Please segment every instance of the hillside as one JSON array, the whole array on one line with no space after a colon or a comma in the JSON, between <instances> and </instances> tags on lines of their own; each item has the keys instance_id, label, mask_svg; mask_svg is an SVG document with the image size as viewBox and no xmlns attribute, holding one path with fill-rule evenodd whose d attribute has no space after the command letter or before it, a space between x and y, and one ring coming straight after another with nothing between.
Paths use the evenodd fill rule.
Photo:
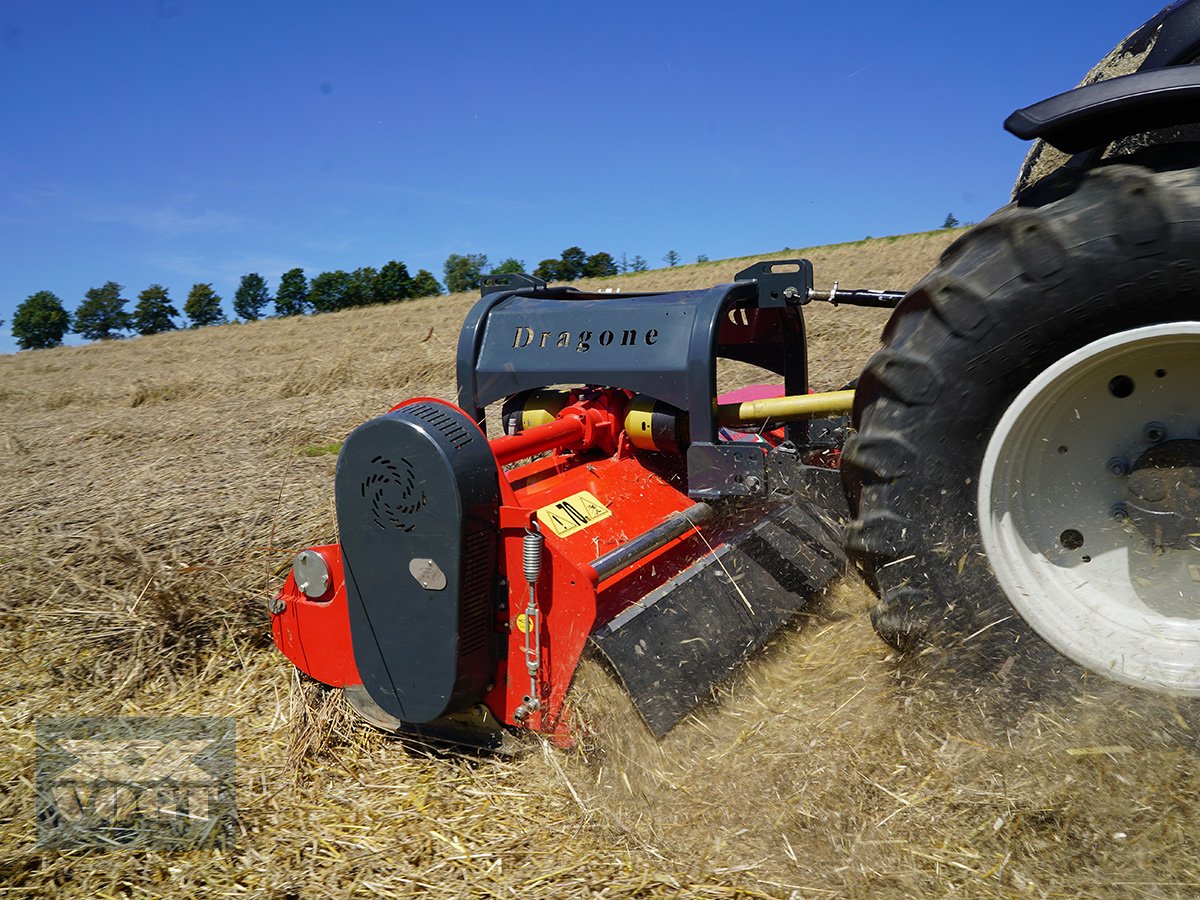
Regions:
<instances>
[{"instance_id":1,"label":"hillside","mask_svg":"<svg viewBox=\"0 0 1200 900\"><path fill-rule=\"evenodd\" d=\"M333 450L351 428L413 394L452 397L456 333L474 297L457 295L327 315L235 325L0 357L0 538L3 747L0 763L0 883L26 894L320 897L352 894L459 896L854 896L966 892L970 895L1184 894L1200 886L1193 848L1200 839L1200 762L1195 709L1101 685L1002 717L987 698L902 679L867 621L870 593L852 576L839 584L815 615L746 670L720 699L658 743L648 739L621 693L594 668L584 672L579 698L597 736L569 754L530 742L514 759L464 758L385 738L347 717L339 695L304 685L270 643L265 604L295 550L333 536ZM42 717L79 715L230 716L237 720L239 829L236 850L187 853L40 851L35 847L34 778L35 724ZM812 258L819 286L906 288L928 270L957 232L938 232L766 255ZM814 388L834 388L856 375L876 345L887 312L812 305L807 312ZM627 290L701 287L729 279L750 257L578 284Z\"/></svg>"}]
</instances>

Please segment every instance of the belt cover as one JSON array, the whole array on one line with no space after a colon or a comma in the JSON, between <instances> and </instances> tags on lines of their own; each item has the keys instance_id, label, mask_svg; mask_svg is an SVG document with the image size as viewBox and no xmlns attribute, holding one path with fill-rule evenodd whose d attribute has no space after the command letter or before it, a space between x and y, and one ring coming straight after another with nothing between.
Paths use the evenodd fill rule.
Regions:
<instances>
[{"instance_id":1,"label":"belt cover","mask_svg":"<svg viewBox=\"0 0 1200 900\"><path fill-rule=\"evenodd\" d=\"M347 438L338 461L335 493L354 658L367 696L386 714L404 723L424 723L479 702L495 672L492 632L495 612L494 593L498 504L498 471L485 437L465 414L445 403L423 400L362 424Z\"/></svg>"}]
</instances>

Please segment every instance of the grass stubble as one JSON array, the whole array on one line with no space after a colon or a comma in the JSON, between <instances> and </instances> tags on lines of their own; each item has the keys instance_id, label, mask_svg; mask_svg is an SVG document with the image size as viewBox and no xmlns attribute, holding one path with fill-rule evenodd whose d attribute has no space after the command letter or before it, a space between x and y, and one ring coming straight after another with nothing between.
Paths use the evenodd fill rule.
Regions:
<instances>
[{"instance_id":1,"label":"grass stubble","mask_svg":"<svg viewBox=\"0 0 1200 900\"><path fill-rule=\"evenodd\" d=\"M838 583L812 611L664 740L650 739L626 696L598 662L585 663L574 689L581 739L567 752L526 736L516 757L474 757L381 736L355 720L340 695L303 679L271 648L265 604L295 549L334 537L331 451L351 428L408 395L453 396L453 352L470 297L452 296L387 307L0 357L0 810L0 890L11 896L538 896L855 897L889 895L1176 896L1200 890L1199 717L1195 705L1148 697L1090 679L1038 699L995 682L942 684L899 668L868 625L869 591L852 576ZM38 718L69 715L232 716L237 720L238 828L235 849L172 853L141 850L38 850L34 822L34 729ZM892 288L908 286L928 269L953 232L811 250L820 283ZM814 388L836 388L854 376L875 346L886 312L809 307ZM700 287L726 279L748 259L615 278L604 284L629 290Z\"/></svg>"}]
</instances>

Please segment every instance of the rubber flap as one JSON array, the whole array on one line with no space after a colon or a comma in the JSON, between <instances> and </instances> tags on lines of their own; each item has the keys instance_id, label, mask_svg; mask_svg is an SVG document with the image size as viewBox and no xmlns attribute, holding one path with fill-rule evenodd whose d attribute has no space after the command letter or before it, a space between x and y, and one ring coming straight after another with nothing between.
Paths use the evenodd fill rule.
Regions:
<instances>
[{"instance_id":1,"label":"rubber flap","mask_svg":"<svg viewBox=\"0 0 1200 900\"><path fill-rule=\"evenodd\" d=\"M713 692L713 688L798 615L827 584L844 570L845 560L837 529L817 512L786 504L748 527L591 635L591 643L615 670L652 733L661 737Z\"/></svg>"}]
</instances>

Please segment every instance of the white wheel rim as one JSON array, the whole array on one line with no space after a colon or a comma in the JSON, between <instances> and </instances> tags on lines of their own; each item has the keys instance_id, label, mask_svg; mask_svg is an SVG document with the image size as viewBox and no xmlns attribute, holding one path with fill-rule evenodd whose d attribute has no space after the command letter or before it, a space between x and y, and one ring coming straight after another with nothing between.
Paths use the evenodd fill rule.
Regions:
<instances>
[{"instance_id":1,"label":"white wheel rim","mask_svg":"<svg viewBox=\"0 0 1200 900\"><path fill-rule=\"evenodd\" d=\"M1015 399L999 421L985 451L978 489L979 522L983 545L999 583L1018 614L1055 649L1084 667L1120 681L1155 690L1200 696L1200 551L1192 548L1157 549L1136 528L1113 513L1123 498L1124 477L1109 472L1110 459L1136 460L1152 443L1144 433L1147 423L1164 423L1168 438L1200 438L1200 321L1150 326L1110 335L1067 355L1038 375ZM1132 379L1133 393L1119 397L1109 387L1118 375ZM1078 531L1084 542L1076 548L1068 530Z\"/></svg>"}]
</instances>

